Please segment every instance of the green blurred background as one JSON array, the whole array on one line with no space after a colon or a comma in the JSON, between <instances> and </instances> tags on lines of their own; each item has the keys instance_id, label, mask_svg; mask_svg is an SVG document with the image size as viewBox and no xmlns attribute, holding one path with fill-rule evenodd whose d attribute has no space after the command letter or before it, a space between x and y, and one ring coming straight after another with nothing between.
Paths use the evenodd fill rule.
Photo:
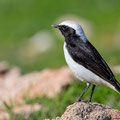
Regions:
<instances>
[{"instance_id":1,"label":"green blurred background","mask_svg":"<svg viewBox=\"0 0 120 120\"><path fill-rule=\"evenodd\" d=\"M67 19L76 20L83 24L83 28L85 28L85 33L87 34L88 38L91 42L99 51L110 66L112 66L120 64L120 0L58 0L60 1L54 0L0 0L0 61L6 61L12 66L17 66L21 68L22 73L28 73L28 72L41 70L47 68L59 68L62 66L66 65L64 58L63 51L63 38L58 31L53 29L50 25L55 24ZM79 87L79 82L75 81L74 84L65 90L53 100L54 99L42 98L36 98L32 100L27 100L27 102L31 104L36 102L44 105L43 110L39 112L31 116L31 120L34 119L52 118L62 114L66 107L70 104L75 101L85 86L83 83L81 89ZM98 102L113 106L114 107L120 109L119 104L120 106L120 96L113 91L107 88L102 88L98 87L98 94L96 93L94 97L94 101L98 101ZM17 116L20 120L24 119L24 116ZM120 83L120 75L115 74L119 81ZM50 113L52 108L54 112Z\"/></svg>"}]
</instances>

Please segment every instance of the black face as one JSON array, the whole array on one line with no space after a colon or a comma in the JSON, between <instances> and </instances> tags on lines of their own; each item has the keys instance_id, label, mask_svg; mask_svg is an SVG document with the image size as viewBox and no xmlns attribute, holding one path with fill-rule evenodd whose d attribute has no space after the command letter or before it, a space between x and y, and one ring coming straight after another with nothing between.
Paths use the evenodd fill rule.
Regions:
<instances>
[{"instance_id":1,"label":"black face","mask_svg":"<svg viewBox=\"0 0 120 120\"><path fill-rule=\"evenodd\" d=\"M74 36L76 34L74 29L70 27L63 25L59 25L58 27L61 32L65 38L66 37L73 35L71 36Z\"/></svg>"},{"instance_id":2,"label":"black face","mask_svg":"<svg viewBox=\"0 0 120 120\"><path fill-rule=\"evenodd\" d=\"M53 25L53 27L58 28L61 32L65 38L66 43L73 44L73 41L74 42L80 38L81 37L77 35L75 30L72 28L65 25ZM73 46L74 46L75 45L73 45Z\"/></svg>"}]
</instances>

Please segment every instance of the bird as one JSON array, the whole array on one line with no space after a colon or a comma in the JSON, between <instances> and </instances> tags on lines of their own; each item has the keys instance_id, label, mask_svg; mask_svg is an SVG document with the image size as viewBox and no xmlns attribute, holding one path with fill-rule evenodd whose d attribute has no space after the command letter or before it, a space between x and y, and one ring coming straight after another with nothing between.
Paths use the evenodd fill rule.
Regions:
<instances>
[{"instance_id":1,"label":"bird","mask_svg":"<svg viewBox=\"0 0 120 120\"><path fill-rule=\"evenodd\" d=\"M86 36L84 31L80 24L79 24L76 22L68 20L62 22L61 23L56 25L52 25L52 27L59 29L62 34L64 37L64 45L63 50L64 48L64 53L65 59L69 67L75 75L77 79L81 80L82 82L86 82L87 84L86 88L84 90L76 102L84 101L87 102L91 102L94 90L97 85L102 85L110 88L114 90L120 94L120 85L117 81L112 71L103 58L97 50L89 41ZM89 99L87 100L82 100L82 98L85 93L92 84L92 88Z\"/></svg>"}]
</instances>

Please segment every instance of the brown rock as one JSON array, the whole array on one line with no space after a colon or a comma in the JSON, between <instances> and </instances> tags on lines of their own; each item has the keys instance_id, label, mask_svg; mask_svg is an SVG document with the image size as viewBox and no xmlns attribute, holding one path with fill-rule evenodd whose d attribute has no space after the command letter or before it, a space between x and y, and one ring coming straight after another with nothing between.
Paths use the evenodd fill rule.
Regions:
<instances>
[{"instance_id":1,"label":"brown rock","mask_svg":"<svg viewBox=\"0 0 120 120\"><path fill-rule=\"evenodd\" d=\"M13 68L8 70L8 66L5 62L1 62L3 63L0 63L0 120L9 120L9 113L6 111L3 103L5 102L5 104L9 106L12 105L10 104L15 105L15 108L13 110L14 114L20 114L25 113L27 118L30 114L37 111L41 109L40 105L32 105L34 106L24 104L24 98L27 94L27 96L32 98L37 96L39 97L46 96L50 97L54 97L56 94L61 92L63 88L67 86L73 82L74 75L68 67L64 67L60 69L56 70L51 70L47 69L41 72L33 72L28 74L22 75L21 74L20 70L17 68ZM23 104L22 105L22 106L19 105Z\"/></svg>"},{"instance_id":2,"label":"brown rock","mask_svg":"<svg viewBox=\"0 0 120 120\"><path fill-rule=\"evenodd\" d=\"M90 103L78 102L80 103L75 103L71 105L68 107L67 108L63 115L59 118L54 119L56 120L114 120L119 118L120 120L120 111L113 109L111 107L103 105L96 103Z\"/></svg>"},{"instance_id":3,"label":"brown rock","mask_svg":"<svg viewBox=\"0 0 120 120\"><path fill-rule=\"evenodd\" d=\"M74 78L73 74L69 68L67 67L63 67L63 68L56 70L45 70L39 74L41 75L37 77L39 77L37 81L37 78L36 80L33 84L30 90L29 91L29 97L33 97L32 98L35 96L43 96L45 95L49 97L54 97L56 94L61 92L64 87L69 85L73 82L73 78Z\"/></svg>"},{"instance_id":4,"label":"brown rock","mask_svg":"<svg viewBox=\"0 0 120 120\"><path fill-rule=\"evenodd\" d=\"M28 116L32 113L39 111L41 108L42 107L38 104L31 105L29 104L25 105L24 103L24 105L16 106L13 110L14 114L23 114Z\"/></svg>"},{"instance_id":5,"label":"brown rock","mask_svg":"<svg viewBox=\"0 0 120 120\"><path fill-rule=\"evenodd\" d=\"M8 71L8 64L7 63L3 61L3 62L0 63L0 77L3 77Z\"/></svg>"},{"instance_id":6,"label":"brown rock","mask_svg":"<svg viewBox=\"0 0 120 120\"><path fill-rule=\"evenodd\" d=\"M42 107L38 104L32 104L34 105L26 104L28 105L25 104L23 105L15 106L13 109L13 115L16 116L18 114L24 115L25 119L28 120L27 118L29 118L31 114L36 112L40 110L41 108ZM4 111L0 111L0 120L11 120L10 117L10 113L7 112L7 110L2 110Z\"/></svg>"},{"instance_id":7,"label":"brown rock","mask_svg":"<svg viewBox=\"0 0 120 120\"><path fill-rule=\"evenodd\" d=\"M41 72L33 72L25 75L21 75L20 70L17 68L10 69L5 75L4 73L4 77L2 76L0 76L0 110L3 106L3 101L4 101L8 104L20 103L24 103L24 97L27 96L31 98L35 97L36 96L40 97L44 96L53 97L58 93L59 93L62 91L63 87L67 86L73 82L74 75L68 67L63 67L63 68L56 70L51 70L47 69ZM1 67L1 70L4 70L2 69L6 67Z\"/></svg>"},{"instance_id":8,"label":"brown rock","mask_svg":"<svg viewBox=\"0 0 120 120\"><path fill-rule=\"evenodd\" d=\"M10 118L9 113L5 112L0 112L0 120L10 120Z\"/></svg>"}]
</instances>

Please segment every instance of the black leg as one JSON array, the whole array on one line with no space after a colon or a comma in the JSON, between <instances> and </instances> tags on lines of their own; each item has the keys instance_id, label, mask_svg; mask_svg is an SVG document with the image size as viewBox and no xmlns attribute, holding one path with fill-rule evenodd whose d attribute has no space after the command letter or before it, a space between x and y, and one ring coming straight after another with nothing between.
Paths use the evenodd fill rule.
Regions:
<instances>
[{"instance_id":1,"label":"black leg","mask_svg":"<svg viewBox=\"0 0 120 120\"><path fill-rule=\"evenodd\" d=\"M90 103L93 95L94 90L96 86L97 85L93 85L92 89L89 100L88 99L88 103L89 101Z\"/></svg>"},{"instance_id":2,"label":"black leg","mask_svg":"<svg viewBox=\"0 0 120 120\"><path fill-rule=\"evenodd\" d=\"M85 88L83 92L80 96L76 102L80 102L82 97L86 91L87 91L91 84L89 83L87 83L87 87Z\"/></svg>"}]
</instances>

